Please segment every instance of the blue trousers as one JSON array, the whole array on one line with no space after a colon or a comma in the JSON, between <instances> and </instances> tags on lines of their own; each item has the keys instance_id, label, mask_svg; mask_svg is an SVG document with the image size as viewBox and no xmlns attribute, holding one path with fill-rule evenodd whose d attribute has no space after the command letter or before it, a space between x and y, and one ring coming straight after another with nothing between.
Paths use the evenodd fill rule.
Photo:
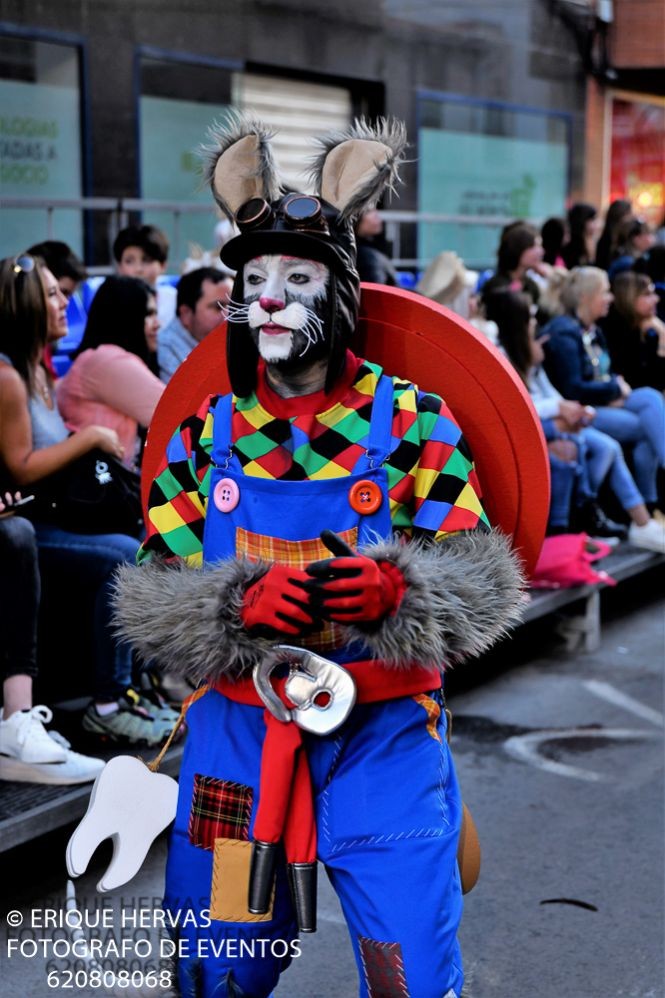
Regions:
<instances>
[{"instance_id":1,"label":"blue trousers","mask_svg":"<svg viewBox=\"0 0 665 998\"><path fill-rule=\"evenodd\" d=\"M306 747L310 766L318 836L318 854L340 900L353 945L363 998L387 998L408 993L419 998L459 998L464 978L456 935L463 905L456 856L462 805L445 733L445 718L434 699L403 698L376 704L356 706L342 728L327 737L307 736ZM165 910L180 914L179 946L188 954L179 961L179 985L185 998L224 998L230 991L229 974L240 993L257 998L268 996L292 957L296 928L284 870L278 873L272 920L258 923L209 921L204 914L209 907L214 854L209 846L217 834L227 837L251 837L258 793L261 748L265 729L262 709L236 704L213 690L191 705L187 714L188 734L181 771L178 811L171 838L167 868Z\"/></svg>"},{"instance_id":2,"label":"blue trousers","mask_svg":"<svg viewBox=\"0 0 665 998\"><path fill-rule=\"evenodd\" d=\"M31 523L23 517L13 515L0 520L0 635L0 681L15 675L28 675L36 678L37 620L41 588L35 532Z\"/></svg>"},{"instance_id":3,"label":"blue trousers","mask_svg":"<svg viewBox=\"0 0 665 998\"><path fill-rule=\"evenodd\" d=\"M594 422L594 428L610 436L620 443L632 445L632 450L636 484L645 502L657 501L657 468L665 466L665 401L661 392L645 386L634 390L621 407L599 407Z\"/></svg>"},{"instance_id":4,"label":"blue trousers","mask_svg":"<svg viewBox=\"0 0 665 998\"><path fill-rule=\"evenodd\" d=\"M111 596L113 588L113 574L118 565L124 562L134 563L139 544L138 540L123 534L75 534L47 524L35 523L42 579L55 587L65 571L74 575L80 588L95 593L94 623L95 667L94 698L100 701L110 701L120 696L132 682L132 655L130 646L120 642L113 636L111 620Z\"/></svg>"},{"instance_id":5,"label":"blue trousers","mask_svg":"<svg viewBox=\"0 0 665 998\"><path fill-rule=\"evenodd\" d=\"M577 461L564 461L550 453L551 491L549 525L553 527L567 526L572 501L580 505L584 500L597 498L599 490L606 477L611 488L624 510L629 510L645 501L626 463L620 443L605 432L601 432L595 425L586 427L575 433L562 433L556 429L552 420L542 420L546 440L567 439L575 443L577 450Z\"/></svg>"}]
</instances>

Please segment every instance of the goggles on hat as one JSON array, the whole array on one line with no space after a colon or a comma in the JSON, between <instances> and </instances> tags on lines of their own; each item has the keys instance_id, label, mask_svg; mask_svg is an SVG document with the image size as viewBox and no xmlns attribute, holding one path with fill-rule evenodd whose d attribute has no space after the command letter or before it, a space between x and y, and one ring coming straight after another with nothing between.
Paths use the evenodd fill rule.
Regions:
<instances>
[{"instance_id":1,"label":"goggles on hat","mask_svg":"<svg viewBox=\"0 0 665 998\"><path fill-rule=\"evenodd\" d=\"M276 210L263 198L253 198L243 204L236 213L235 222L241 233L254 230L275 228L275 222L290 230L303 232L312 231L329 233L328 224L323 214L321 202L314 196L296 194L284 200Z\"/></svg>"}]
</instances>

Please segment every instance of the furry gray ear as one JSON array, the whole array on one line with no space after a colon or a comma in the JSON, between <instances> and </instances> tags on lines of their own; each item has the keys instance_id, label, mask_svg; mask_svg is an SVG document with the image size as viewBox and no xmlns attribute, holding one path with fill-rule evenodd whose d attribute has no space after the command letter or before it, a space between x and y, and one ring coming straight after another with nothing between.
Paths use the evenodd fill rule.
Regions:
<instances>
[{"instance_id":1,"label":"furry gray ear","mask_svg":"<svg viewBox=\"0 0 665 998\"><path fill-rule=\"evenodd\" d=\"M259 197L271 202L280 195L280 183L270 144L273 133L261 122L236 112L231 112L227 123L223 125L214 124L208 131L208 144L202 147L204 181L210 184L214 198L222 211L232 222L239 207L252 198Z\"/></svg>"},{"instance_id":2,"label":"furry gray ear","mask_svg":"<svg viewBox=\"0 0 665 998\"><path fill-rule=\"evenodd\" d=\"M375 128L363 119L357 120L347 129L316 139L322 150L313 163L310 175L320 196L337 208L343 221L354 219L376 204L386 189L394 190L399 178L398 172L406 145L406 134L404 124L398 120L381 118Z\"/></svg>"}]
</instances>

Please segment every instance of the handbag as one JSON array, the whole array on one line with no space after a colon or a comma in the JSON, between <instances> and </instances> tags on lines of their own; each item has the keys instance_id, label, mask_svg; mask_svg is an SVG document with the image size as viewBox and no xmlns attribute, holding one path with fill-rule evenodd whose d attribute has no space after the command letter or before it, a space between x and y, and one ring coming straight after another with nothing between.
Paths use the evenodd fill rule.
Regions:
<instances>
[{"instance_id":1,"label":"handbag","mask_svg":"<svg viewBox=\"0 0 665 998\"><path fill-rule=\"evenodd\" d=\"M36 500L31 505L29 515L31 519L51 524L65 530L83 534L120 533L139 538L143 532L143 524L139 475L100 449L93 449L60 470L48 476L35 485Z\"/></svg>"},{"instance_id":2,"label":"handbag","mask_svg":"<svg viewBox=\"0 0 665 998\"><path fill-rule=\"evenodd\" d=\"M606 571L594 569L593 563L599 559L607 557L613 549L605 542L595 539L591 540L586 533L556 535L545 539L529 585L533 589L558 589L598 583L614 586L616 582Z\"/></svg>"}]
</instances>

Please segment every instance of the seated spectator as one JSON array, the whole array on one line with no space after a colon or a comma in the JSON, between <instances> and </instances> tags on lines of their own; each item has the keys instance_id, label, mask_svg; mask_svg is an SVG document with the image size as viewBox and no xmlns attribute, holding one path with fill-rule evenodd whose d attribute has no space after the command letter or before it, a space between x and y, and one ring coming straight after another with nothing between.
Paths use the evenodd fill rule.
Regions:
<instances>
[{"instance_id":1,"label":"seated spectator","mask_svg":"<svg viewBox=\"0 0 665 998\"><path fill-rule=\"evenodd\" d=\"M619 199L612 202L609 206L606 214L604 227L597 244L595 265L602 269L607 270L617 248L617 236L618 230L622 223L632 217L632 207L630 200Z\"/></svg>"},{"instance_id":2,"label":"seated spectator","mask_svg":"<svg viewBox=\"0 0 665 998\"><path fill-rule=\"evenodd\" d=\"M32 247L27 251L29 255L43 259L47 267L55 277L61 290L69 303L81 283L88 276L85 267L81 261L66 243L53 240L47 240ZM47 345L43 361L52 377L56 377L58 373L51 355L51 348ZM76 300L71 307L76 309Z\"/></svg>"},{"instance_id":3,"label":"seated spectator","mask_svg":"<svg viewBox=\"0 0 665 998\"><path fill-rule=\"evenodd\" d=\"M123 451L123 461L129 468L140 464L138 427L147 428L165 386L154 373L158 326L155 297L147 282L132 277L110 276L102 285L92 301L83 338L68 372L57 384L58 406L68 428L77 431L91 425L104 426L116 432Z\"/></svg>"},{"instance_id":4,"label":"seated spectator","mask_svg":"<svg viewBox=\"0 0 665 998\"><path fill-rule=\"evenodd\" d=\"M158 332L157 347L157 358L160 378L166 384L175 371L194 348L215 328L226 318L226 306L231 294L233 279L219 270L211 267L201 267L183 275L178 283L177 292L176 314L169 324Z\"/></svg>"},{"instance_id":5,"label":"seated spectator","mask_svg":"<svg viewBox=\"0 0 665 998\"><path fill-rule=\"evenodd\" d=\"M595 259L596 249L599 233L599 222L597 210L594 206L581 202L572 205L568 212L569 239L562 249L562 255L565 268L570 269L579 266L592 265Z\"/></svg>"},{"instance_id":6,"label":"seated spectator","mask_svg":"<svg viewBox=\"0 0 665 998\"><path fill-rule=\"evenodd\" d=\"M646 274L653 283L658 299L656 311L659 319L665 322L665 244L655 244L649 251L636 261L634 268L635 272Z\"/></svg>"},{"instance_id":7,"label":"seated spectator","mask_svg":"<svg viewBox=\"0 0 665 998\"><path fill-rule=\"evenodd\" d=\"M623 457L621 446L613 439L593 427L594 411L578 402L564 399L552 385L542 367L544 354L542 340L536 339L536 321L528 298L522 294L500 290L490 297L487 304L488 314L496 321L499 331L499 343L527 387L542 424L550 456L551 478L551 497L548 530L550 534L573 531L584 531L592 536L625 538L627 532L625 527L608 519L598 502L599 488L608 475L610 487L629 516L639 518L643 512L648 517L640 495Z\"/></svg>"},{"instance_id":8,"label":"seated spectator","mask_svg":"<svg viewBox=\"0 0 665 998\"><path fill-rule=\"evenodd\" d=\"M661 391L665 390L665 323L656 315L659 299L655 286L647 275L629 270L617 275L612 286L614 300L607 316L599 322L606 339L612 363L612 369L634 387L650 386Z\"/></svg>"},{"instance_id":9,"label":"seated spectator","mask_svg":"<svg viewBox=\"0 0 665 998\"><path fill-rule=\"evenodd\" d=\"M482 292L483 299L497 290L506 289L513 291L521 291L528 294L533 304L539 304L541 286L545 284L550 273L550 269L543 261L544 254L541 237L536 229L527 222L517 221L506 226L502 232L497 255L497 268L495 274L483 285Z\"/></svg>"},{"instance_id":10,"label":"seated spectator","mask_svg":"<svg viewBox=\"0 0 665 998\"><path fill-rule=\"evenodd\" d=\"M647 222L636 218L630 218L622 223L617 232L617 247L608 268L608 275L611 282L619 273L633 268L638 260L654 245L655 240L651 229Z\"/></svg>"},{"instance_id":11,"label":"seated spectator","mask_svg":"<svg viewBox=\"0 0 665 998\"><path fill-rule=\"evenodd\" d=\"M66 300L49 270L37 258L24 255L0 261L0 327L3 331L0 358L0 462L16 487L29 486L37 492L41 481L96 448L121 459L124 451L115 430L93 424L70 435L58 411L51 380L41 362L45 345L66 334ZM67 571L75 570L81 586L95 593L95 644L94 699L83 718L84 729L109 739L158 744L168 735L169 725L152 714L139 702L125 698L132 679L132 651L113 637L110 601L115 570L123 562L135 560L139 541L123 534L80 534L64 530L53 524L34 520L34 528L38 546L42 580L54 587Z\"/></svg>"},{"instance_id":12,"label":"seated spectator","mask_svg":"<svg viewBox=\"0 0 665 998\"><path fill-rule=\"evenodd\" d=\"M635 479L646 508L655 509L658 501L657 478L659 468L665 465L665 401L661 393L646 387L633 390L623 377L614 373L604 337L595 323L607 313L612 299L607 276L601 269L588 267L571 271L562 293L562 303L567 313L550 321L542 332L549 337L545 345L545 368L550 379L563 397L596 408L594 427L632 449ZM629 539L634 545L665 553L665 527L641 510L629 529Z\"/></svg>"},{"instance_id":13,"label":"seated spectator","mask_svg":"<svg viewBox=\"0 0 665 998\"><path fill-rule=\"evenodd\" d=\"M655 233L655 244L658 246L665 246L665 213L661 218L661 222L657 225Z\"/></svg>"},{"instance_id":14,"label":"seated spectator","mask_svg":"<svg viewBox=\"0 0 665 998\"><path fill-rule=\"evenodd\" d=\"M398 282L395 270L390 258L391 254L390 246L383 236L383 221L378 209L372 209L362 214L356 224L357 258L357 267L361 281L376 283L392 286L397 286Z\"/></svg>"},{"instance_id":15,"label":"seated spectator","mask_svg":"<svg viewBox=\"0 0 665 998\"><path fill-rule=\"evenodd\" d=\"M551 217L544 222L540 231L543 249L543 261L553 267L566 267L565 263L561 254L562 248L569 238L567 222L563 218Z\"/></svg>"},{"instance_id":16,"label":"seated spectator","mask_svg":"<svg viewBox=\"0 0 665 998\"><path fill-rule=\"evenodd\" d=\"M541 290L538 305L538 317L539 325L543 325L555 316L563 314L564 309L561 303L561 292L568 279L568 271L564 268L554 267L545 285Z\"/></svg>"},{"instance_id":17,"label":"seated spectator","mask_svg":"<svg viewBox=\"0 0 665 998\"><path fill-rule=\"evenodd\" d=\"M418 282L416 289L419 293L449 308L465 319L469 319L473 309L470 302L475 296L478 279L478 272L469 270L465 267L463 260L453 251L444 251L434 258Z\"/></svg>"},{"instance_id":18,"label":"seated spectator","mask_svg":"<svg viewBox=\"0 0 665 998\"><path fill-rule=\"evenodd\" d=\"M0 659L3 688L3 709L0 718L0 780L49 784L75 784L93 781L105 766L101 760L79 754L71 750L69 743L57 732L45 730L44 725L52 720L52 712L44 705L33 706L33 681L36 677L37 620L40 597L40 580L36 536L32 523L15 513L13 502L21 497L7 493L0 500L0 631L2 635Z\"/></svg>"},{"instance_id":19,"label":"seated spectator","mask_svg":"<svg viewBox=\"0 0 665 998\"><path fill-rule=\"evenodd\" d=\"M495 323L488 321L479 306L477 288L479 273L466 268L463 262L455 252L445 251L434 258L417 284L416 291L426 297L450 309L469 321L496 346L497 332Z\"/></svg>"},{"instance_id":20,"label":"seated spectator","mask_svg":"<svg viewBox=\"0 0 665 998\"><path fill-rule=\"evenodd\" d=\"M166 326L175 315L176 289L167 284L158 284L158 279L165 273L169 251L169 242L164 232L153 225L128 226L119 232L113 244L113 253L116 264L117 273L123 276L136 277L145 281L156 292L159 323L160 327Z\"/></svg>"},{"instance_id":21,"label":"seated spectator","mask_svg":"<svg viewBox=\"0 0 665 998\"><path fill-rule=\"evenodd\" d=\"M31 256L40 258L55 277L62 292L68 300L73 296L81 282L87 278L87 272L83 263L66 243L53 240L47 240L31 247L27 252Z\"/></svg>"}]
</instances>

